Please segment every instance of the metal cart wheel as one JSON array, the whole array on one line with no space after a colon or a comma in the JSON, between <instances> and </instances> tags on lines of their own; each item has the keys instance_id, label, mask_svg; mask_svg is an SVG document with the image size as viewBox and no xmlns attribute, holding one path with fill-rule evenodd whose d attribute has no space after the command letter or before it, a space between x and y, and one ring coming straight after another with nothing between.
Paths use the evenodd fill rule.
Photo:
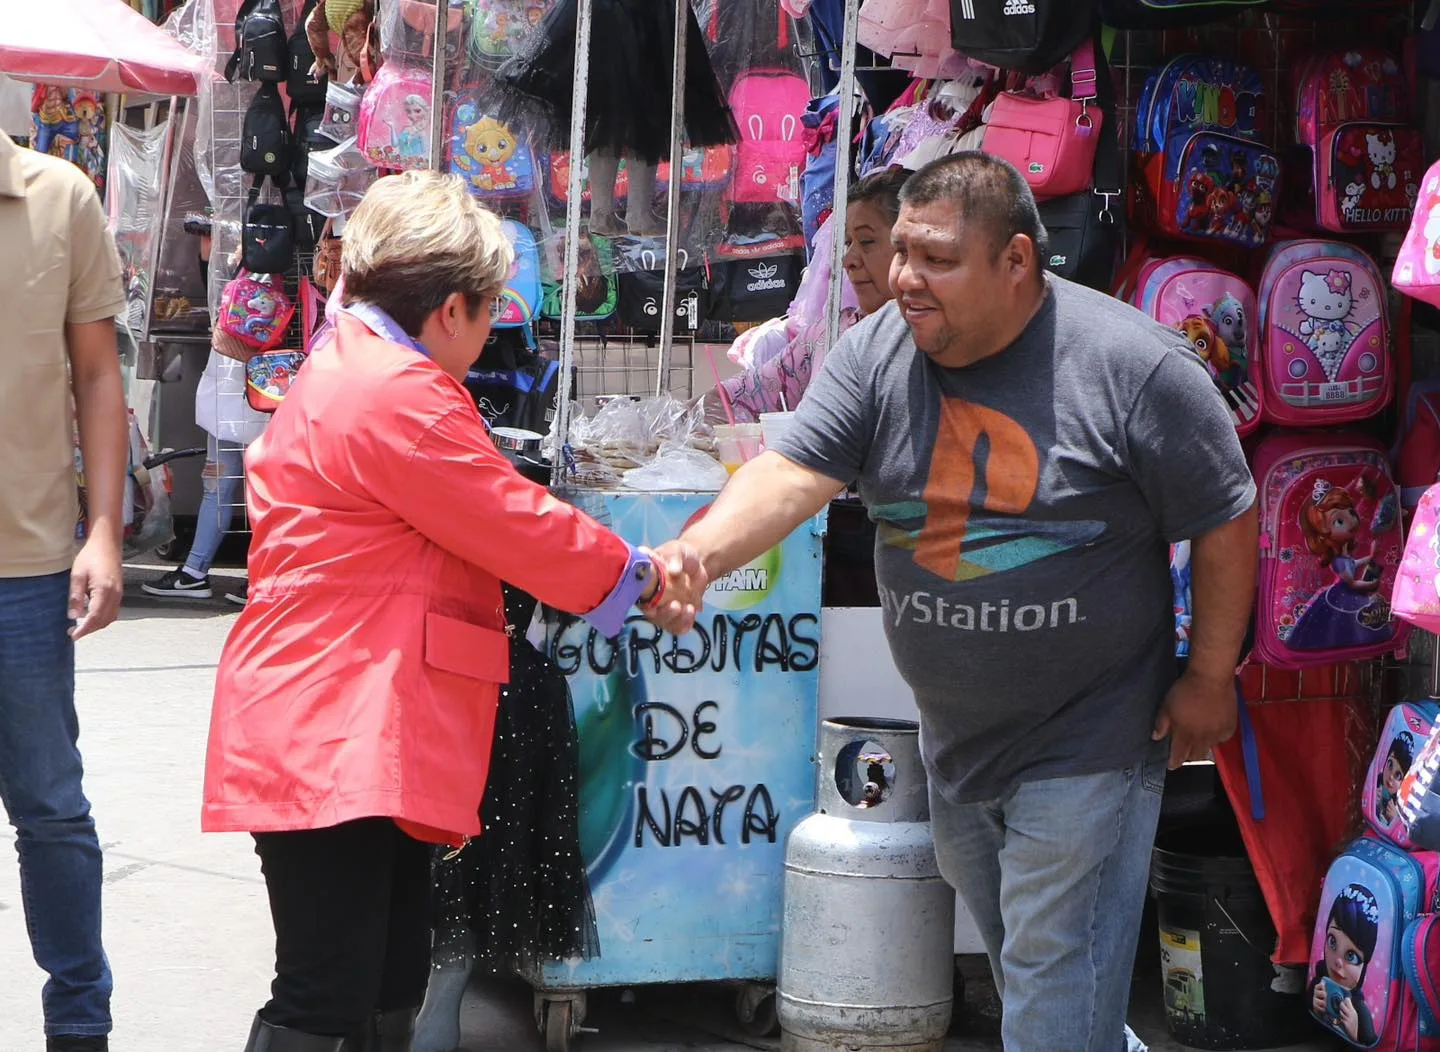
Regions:
<instances>
[{"instance_id":1,"label":"metal cart wheel","mask_svg":"<svg viewBox=\"0 0 1440 1052\"><path fill-rule=\"evenodd\" d=\"M779 1030L776 996L776 988L773 984L755 983L745 983L736 991L735 1012L742 1030L749 1036L760 1037L773 1036Z\"/></svg>"},{"instance_id":2,"label":"metal cart wheel","mask_svg":"<svg viewBox=\"0 0 1440 1052\"><path fill-rule=\"evenodd\" d=\"M577 1029L574 1024L574 1004L567 1000L547 1000L544 1005L544 1035L546 1052L572 1052Z\"/></svg>"}]
</instances>

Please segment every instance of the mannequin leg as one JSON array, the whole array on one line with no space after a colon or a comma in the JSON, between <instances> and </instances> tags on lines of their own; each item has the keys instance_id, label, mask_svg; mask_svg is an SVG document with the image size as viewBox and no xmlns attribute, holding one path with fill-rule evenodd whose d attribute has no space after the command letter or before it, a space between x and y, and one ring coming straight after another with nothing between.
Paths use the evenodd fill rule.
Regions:
<instances>
[{"instance_id":1,"label":"mannequin leg","mask_svg":"<svg viewBox=\"0 0 1440 1052\"><path fill-rule=\"evenodd\" d=\"M615 206L615 187L620 161L618 155L604 151L597 151L586 158L590 179L591 210L590 227L592 232L604 236L615 236L624 232L617 218Z\"/></svg>"},{"instance_id":2,"label":"mannequin leg","mask_svg":"<svg viewBox=\"0 0 1440 1052\"><path fill-rule=\"evenodd\" d=\"M656 211L654 199L658 167L627 158L628 186L626 225L631 236L656 236L665 234L666 224L665 217Z\"/></svg>"}]
</instances>

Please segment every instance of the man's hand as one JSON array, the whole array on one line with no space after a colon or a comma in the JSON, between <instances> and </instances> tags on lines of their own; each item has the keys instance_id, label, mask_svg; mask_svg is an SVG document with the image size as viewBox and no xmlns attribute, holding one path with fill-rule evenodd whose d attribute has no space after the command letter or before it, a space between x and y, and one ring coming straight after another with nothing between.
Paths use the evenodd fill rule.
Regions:
<instances>
[{"instance_id":1,"label":"man's hand","mask_svg":"<svg viewBox=\"0 0 1440 1052\"><path fill-rule=\"evenodd\" d=\"M78 554L72 566L68 615L76 623L69 633L73 641L107 627L117 616L123 592L123 576L119 549L107 538L93 535Z\"/></svg>"},{"instance_id":2,"label":"man's hand","mask_svg":"<svg viewBox=\"0 0 1440 1052\"><path fill-rule=\"evenodd\" d=\"M665 592L659 607L644 609L645 617L666 632L679 635L689 631L703 605L703 597L708 581L700 556L692 545L676 540L660 545L657 549L640 549L663 566L666 574Z\"/></svg>"},{"instance_id":3,"label":"man's hand","mask_svg":"<svg viewBox=\"0 0 1440 1052\"><path fill-rule=\"evenodd\" d=\"M1170 689L1162 704L1152 737L1157 741L1171 737L1170 769L1175 769L1187 762L1205 759L1213 747L1229 739L1235 732L1238 717L1237 698L1233 677L1220 679L1209 678L1187 671Z\"/></svg>"}]
</instances>

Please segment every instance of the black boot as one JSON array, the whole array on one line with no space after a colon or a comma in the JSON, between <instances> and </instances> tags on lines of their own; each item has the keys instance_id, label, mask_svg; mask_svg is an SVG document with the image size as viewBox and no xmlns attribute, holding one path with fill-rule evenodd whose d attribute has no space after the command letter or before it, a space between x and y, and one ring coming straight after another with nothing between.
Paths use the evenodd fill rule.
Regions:
<instances>
[{"instance_id":1,"label":"black boot","mask_svg":"<svg viewBox=\"0 0 1440 1052\"><path fill-rule=\"evenodd\" d=\"M376 1016L374 1052L411 1052L418 1008L394 1010L380 1013Z\"/></svg>"},{"instance_id":2,"label":"black boot","mask_svg":"<svg viewBox=\"0 0 1440 1052\"><path fill-rule=\"evenodd\" d=\"M46 1052L108 1052L108 1036L99 1036L58 1035L46 1037Z\"/></svg>"},{"instance_id":3,"label":"black boot","mask_svg":"<svg viewBox=\"0 0 1440 1052\"><path fill-rule=\"evenodd\" d=\"M274 1026L265 1022L257 1014L244 1052L344 1052L346 1047L344 1038L316 1035L288 1028Z\"/></svg>"}]
</instances>

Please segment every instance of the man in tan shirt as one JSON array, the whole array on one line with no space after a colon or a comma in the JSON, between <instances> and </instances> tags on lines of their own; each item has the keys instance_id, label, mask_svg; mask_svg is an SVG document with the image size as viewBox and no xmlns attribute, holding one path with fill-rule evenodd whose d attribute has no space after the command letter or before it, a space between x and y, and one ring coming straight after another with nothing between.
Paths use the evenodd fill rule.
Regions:
<instances>
[{"instance_id":1,"label":"man in tan shirt","mask_svg":"<svg viewBox=\"0 0 1440 1052\"><path fill-rule=\"evenodd\" d=\"M48 1052L92 1052L109 1048L111 975L101 942L101 852L83 786L74 695L74 641L109 624L117 614L121 593L122 496L127 465L127 421L113 319L124 307L120 262L94 187L82 172L67 162L18 147L0 131L0 800L16 830L24 906L35 960L50 976L42 995ZM77 498L72 426L77 420L87 481L88 515L86 538L76 551Z\"/></svg>"}]
</instances>

